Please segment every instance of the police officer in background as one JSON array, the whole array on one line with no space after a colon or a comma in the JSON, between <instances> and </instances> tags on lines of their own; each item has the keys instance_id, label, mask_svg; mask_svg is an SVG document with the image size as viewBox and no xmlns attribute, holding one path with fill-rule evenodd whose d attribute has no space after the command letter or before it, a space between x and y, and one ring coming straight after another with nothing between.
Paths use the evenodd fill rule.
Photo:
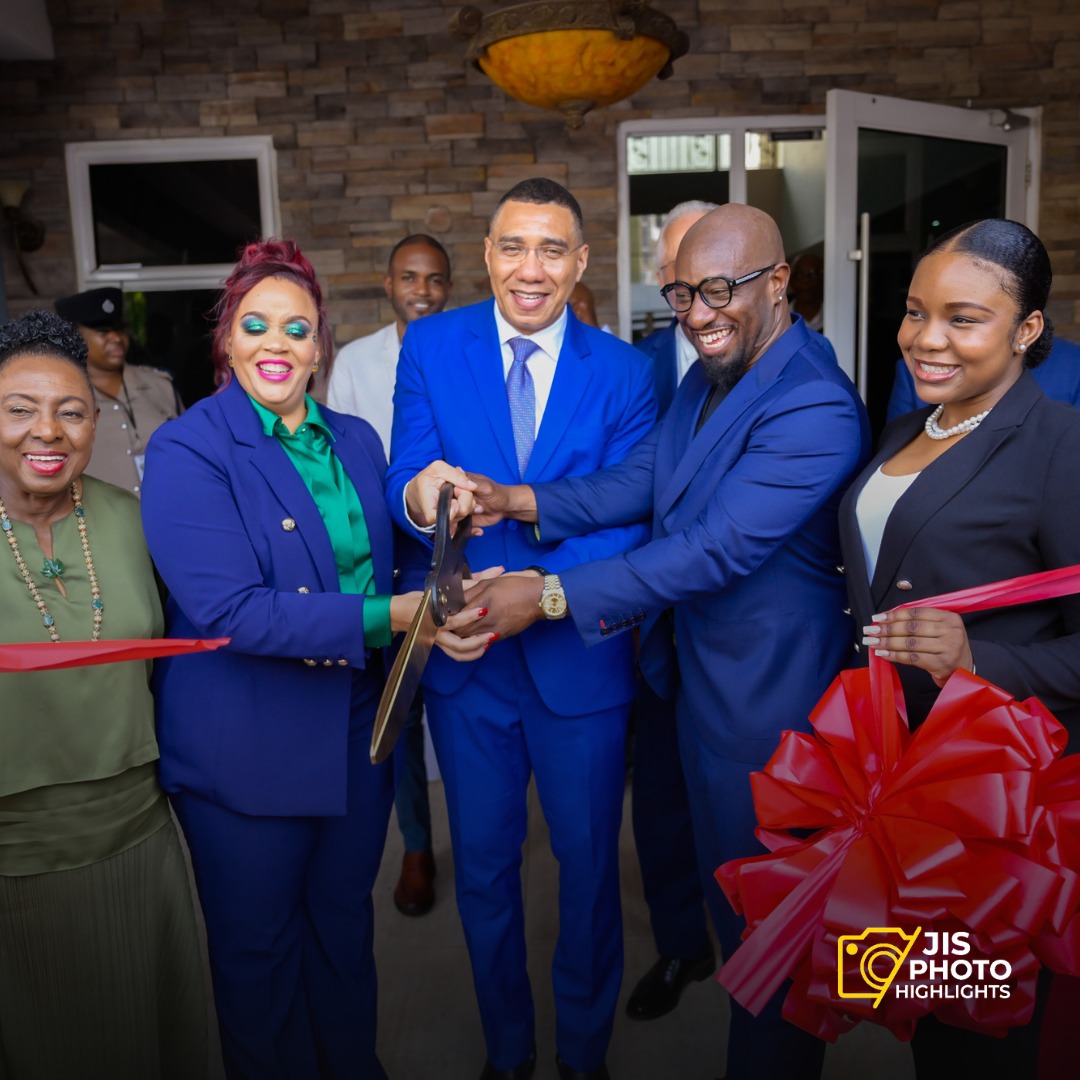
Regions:
<instances>
[{"instance_id":1,"label":"police officer in background","mask_svg":"<svg viewBox=\"0 0 1080 1080\"><path fill-rule=\"evenodd\" d=\"M86 473L140 495L146 444L152 434L162 423L179 415L183 408L170 375L155 368L126 364L130 341L123 319L123 294L119 288L105 287L90 290L57 300L54 305L57 313L77 326L88 347L88 370L99 409L93 454Z\"/></svg>"}]
</instances>

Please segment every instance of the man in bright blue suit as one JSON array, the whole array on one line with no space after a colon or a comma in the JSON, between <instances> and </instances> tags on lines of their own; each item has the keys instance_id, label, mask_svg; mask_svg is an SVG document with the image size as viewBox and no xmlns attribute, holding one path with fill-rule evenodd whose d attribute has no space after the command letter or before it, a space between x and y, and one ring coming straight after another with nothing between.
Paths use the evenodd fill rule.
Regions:
<instances>
[{"instance_id":1,"label":"man in bright blue suit","mask_svg":"<svg viewBox=\"0 0 1080 1080\"><path fill-rule=\"evenodd\" d=\"M433 654L423 677L430 729L445 785L458 896L488 1053L482 1080L525 1080L535 1068L534 1008L527 974L520 874L529 778L533 774L559 865L559 934L553 968L559 1074L566 1080L606 1080L605 1057L621 982L622 942L617 849L623 792L626 720L635 687L630 637L612 640L589 652L571 622L552 620L511 641L495 643L476 663L459 663ZM485 241L485 255L495 299L420 320L408 326L398 364L388 501L404 527L431 521L419 513L413 477L436 458L487 471L504 482L556 480L615 464L652 428L656 415L649 368L644 356L616 338L578 322L566 304L588 261L580 209L572 195L553 181L538 179L520 183L501 198ZM552 543L537 543L532 529L508 520L469 542L468 557L474 567L502 566L537 581L588 561L630 550L648 538L647 525L629 523Z\"/></svg>"},{"instance_id":2,"label":"man in bright blue suit","mask_svg":"<svg viewBox=\"0 0 1080 1080\"><path fill-rule=\"evenodd\" d=\"M1051 351L1044 362L1029 370L1047 397L1075 406L1080 406L1080 346L1055 336ZM916 395L913 379L903 360L899 359L887 409L887 421L891 421L899 416L925 405Z\"/></svg>"},{"instance_id":3,"label":"man in bright blue suit","mask_svg":"<svg viewBox=\"0 0 1080 1080\"><path fill-rule=\"evenodd\" d=\"M760 853L749 776L769 759L784 729L809 730L807 715L849 656L851 627L839 557L837 506L844 489L870 452L867 416L854 387L800 319L791 320L785 295L789 270L776 224L759 209L731 204L715 210L691 229L678 250L677 281L664 292L702 359L685 377L665 418L619 465L587 477L505 488L480 477L472 482L488 522L501 516L537 523L543 541L651 517L654 537L646 546L559 574L569 613L584 642L597 647L642 624L641 671L662 697L676 693L677 726L706 896L725 956L738 947L742 928L711 875L727 860ZM780 1018L785 987L756 1018L732 1001L726 1080L801 1080L819 1075L825 1045ZM490 610L471 632L513 633L535 622L541 591L533 580L506 577L480 584L470 599ZM460 497L467 506L470 482L462 479ZM678 685L671 677L677 644Z\"/></svg>"}]
</instances>

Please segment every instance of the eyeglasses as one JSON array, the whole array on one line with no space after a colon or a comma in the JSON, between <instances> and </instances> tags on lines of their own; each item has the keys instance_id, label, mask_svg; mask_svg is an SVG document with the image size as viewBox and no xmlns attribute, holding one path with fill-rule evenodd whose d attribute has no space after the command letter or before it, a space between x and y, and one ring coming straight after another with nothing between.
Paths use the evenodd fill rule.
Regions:
<instances>
[{"instance_id":1,"label":"eyeglasses","mask_svg":"<svg viewBox=\"0 0 1080 1080\"><path fill-rule=\"evenodd\" d=\"M661 294L672 310L677 313L684 313L691 309L695 295L700 296L704 304L711 309L722 309L730 304L736 287L759 277L773 269L776 264L768 266L735 279L717 276L704 279L696 287L677 280L661 288Z\"/></svg>"},{"instance_id":2,"label":"eyeglasses","mask_svg":"<svg viewBox=\"0 0 1080 1080\"><path fill-rule=\"evenodd\" d=\"M520 243L509 241L493 242L493 247L501 259L511 263L519 263L524 261L530 252L535 254L542 265L551 267L557 266L565 259L581 248L582 244L570 249L550 244L531 247Z\"/></svg>"}]
</instances>

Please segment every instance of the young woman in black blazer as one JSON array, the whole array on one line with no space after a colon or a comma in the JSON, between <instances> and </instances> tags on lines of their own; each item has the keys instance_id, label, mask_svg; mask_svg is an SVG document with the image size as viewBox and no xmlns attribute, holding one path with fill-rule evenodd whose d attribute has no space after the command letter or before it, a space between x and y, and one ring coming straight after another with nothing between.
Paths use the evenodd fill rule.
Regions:
<instances>
[{"instance_id":1,"label":"young woman in black blazer","mask_svg":"<svg viewBox=\"0 0 1080 1080\"><path fill-rule=\"evenodd\" d=\"M1051 281L1050 261L1039 238L1017 222L986 219L945 234L920 260L912 280L898 340L919 395L929 406L897 419L883 433L878 453L850 488L841 506L840 525L851 608L864 634L856 649L871 649L898 665L912 727L922 722L948 677L959 668L970 670L1021 699L1035 694L1071 730L1080 730L1080 599L1073 597L964 616L927 607L889 613L898 603L1080 562L1080 500L1076 496L1075 464L1080 458L1080 410L1046 399L1028 371L1049 353L1053 329L1044 312ZM1037 1076L1038 1030L1046 987L1044 978L1032 1023L999 1041L929 1019L920 1021L913 1045L918 1080L950 1075L959 1054L982 1076Z\"/></svg>"}]
</instances>

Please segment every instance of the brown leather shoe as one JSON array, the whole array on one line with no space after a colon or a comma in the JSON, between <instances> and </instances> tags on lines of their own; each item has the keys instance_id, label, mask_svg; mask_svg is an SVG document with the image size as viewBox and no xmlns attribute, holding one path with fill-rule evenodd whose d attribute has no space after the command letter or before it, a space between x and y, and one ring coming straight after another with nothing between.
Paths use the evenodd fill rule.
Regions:
<instances>
[{"instance_id":1,"label":"brown leather shoe","mask_svg":"<svg viewBox=\"0 0 1080 1080\"><path fill-rule=\"evenodd\" d=\"M393 895L394 905L404 915L416 917L425 915L430 911L435 901L433 882L435 874L435 865L433 855L430 850L418 852L405 851L404 855L401 874Z\"/></svg>"}]
</instances>

